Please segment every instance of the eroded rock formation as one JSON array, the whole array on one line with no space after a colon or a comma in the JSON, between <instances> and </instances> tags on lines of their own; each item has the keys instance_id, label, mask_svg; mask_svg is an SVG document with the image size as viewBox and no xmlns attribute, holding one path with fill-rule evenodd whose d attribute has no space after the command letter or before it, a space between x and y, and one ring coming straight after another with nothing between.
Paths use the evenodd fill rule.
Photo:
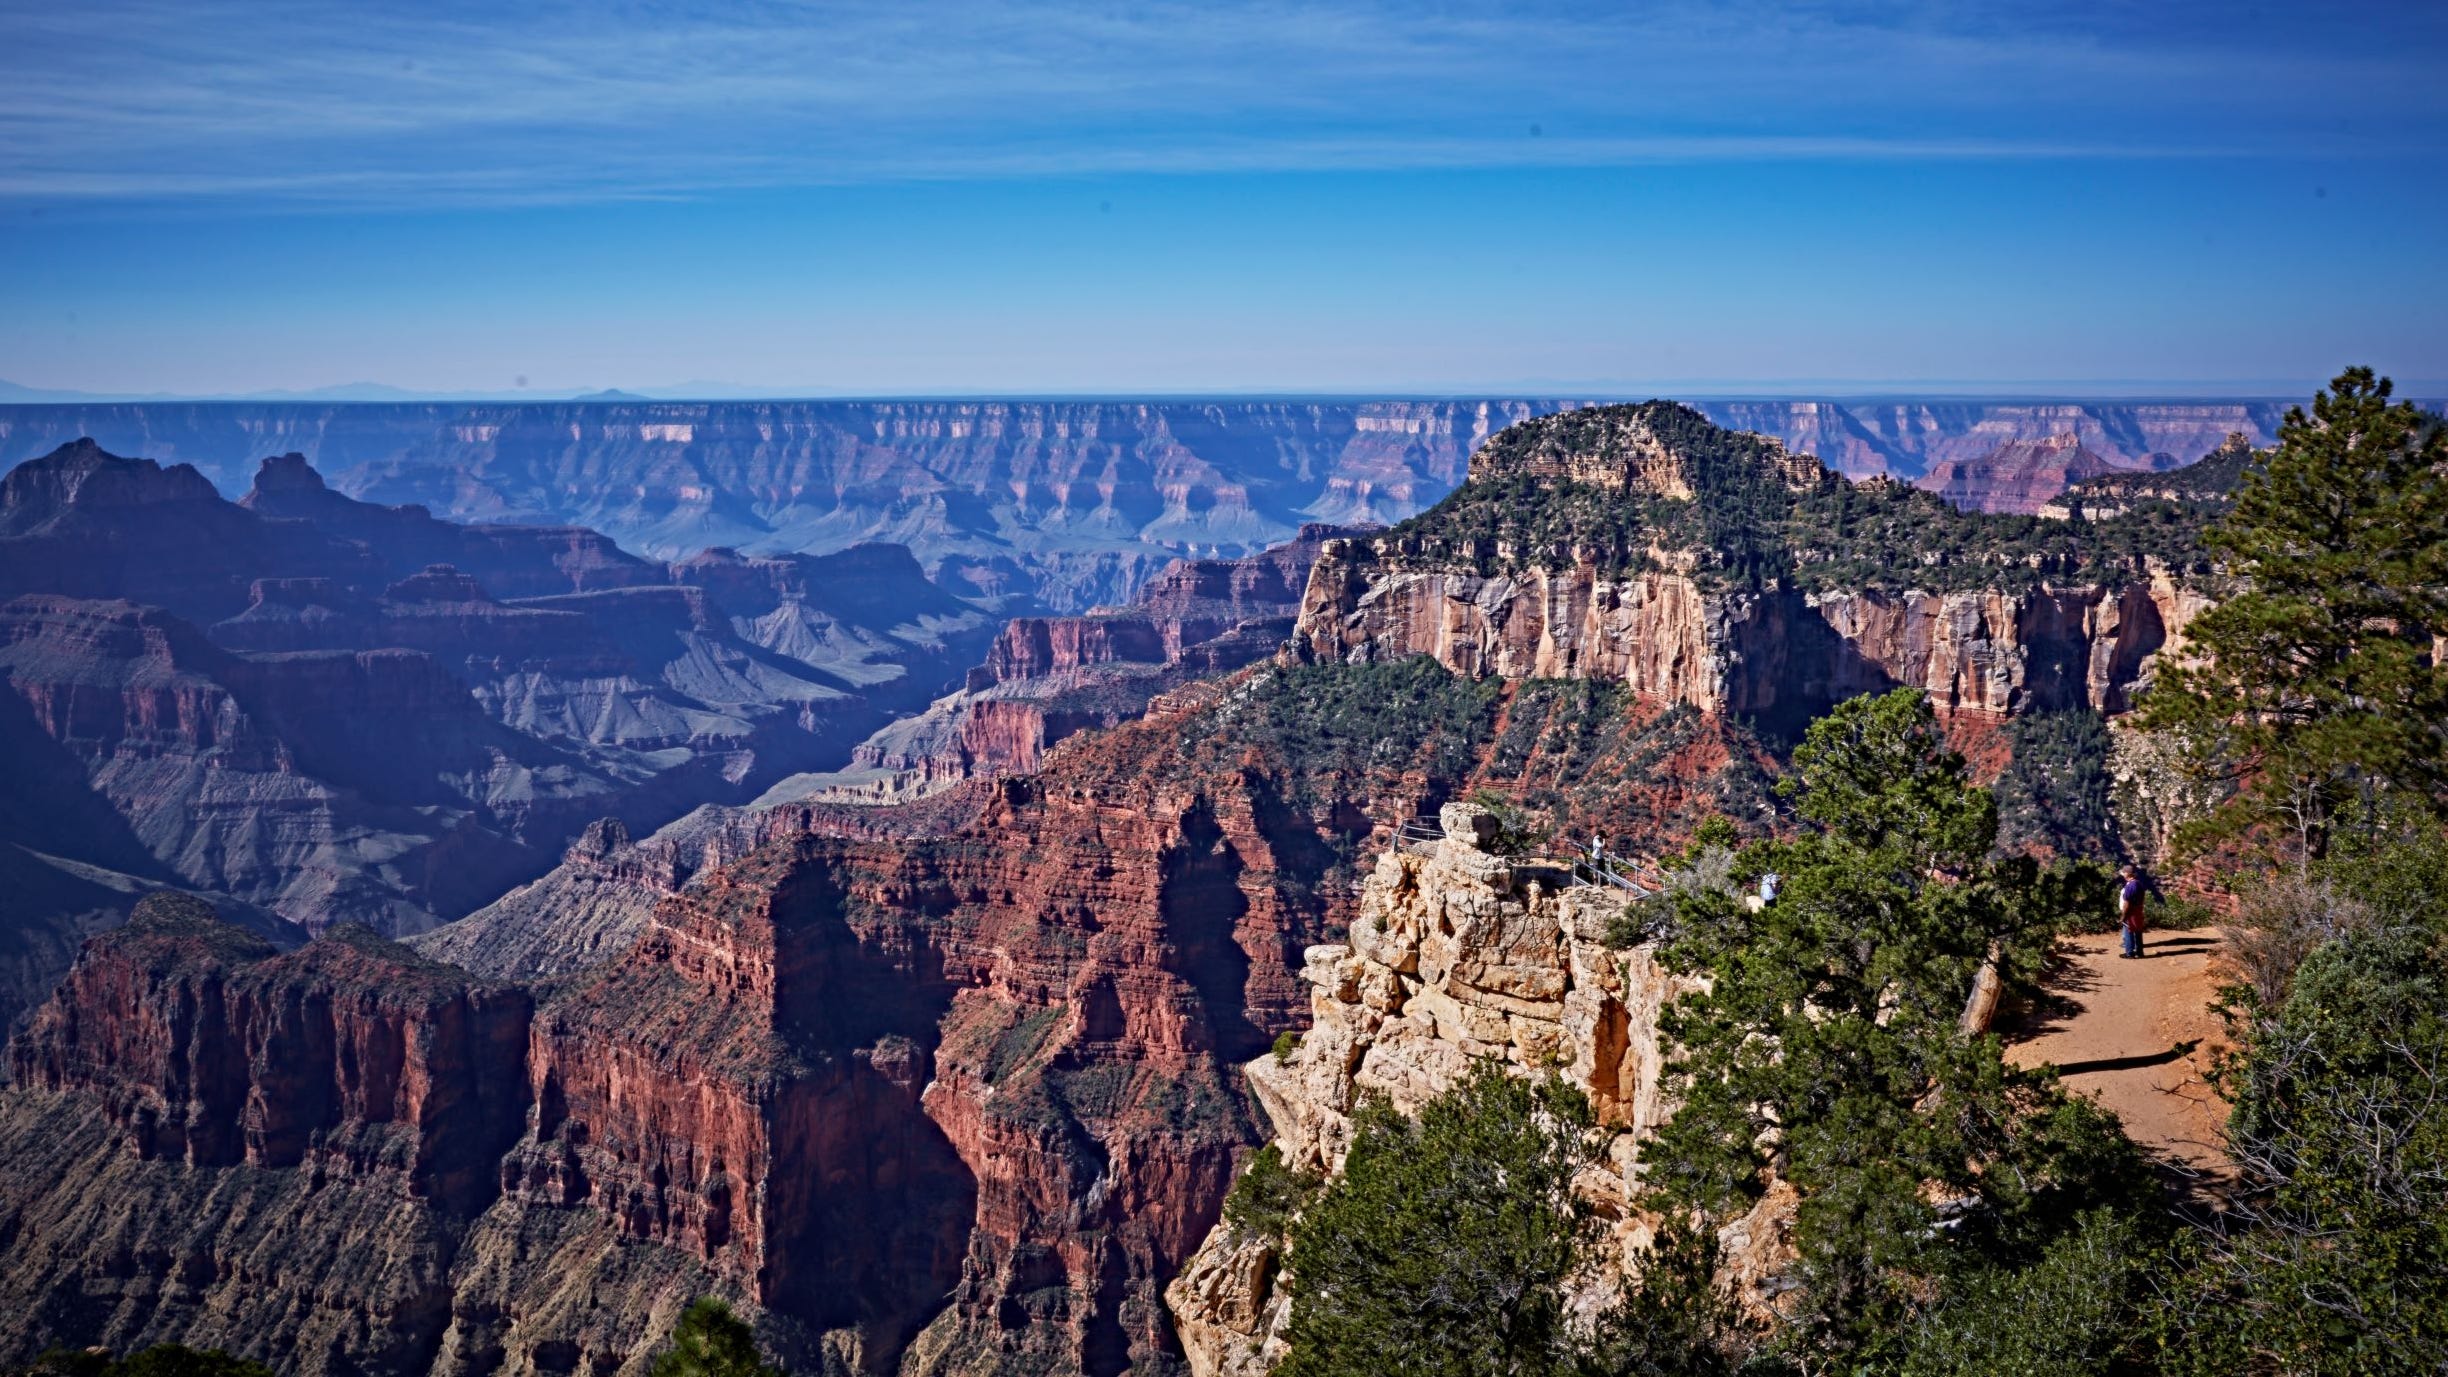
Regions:
<instances>
[{"instance_id":1,"label":"eroded rock formation","mask_svg":"<svg viewBox=\"0 0 2448 1377\"><path fill-rule=\"evenodd\" d=\"M126 451L176 456L231 493L242 491L260 454L299 451L347 493L378 503L419 505L450 521L586 527L651 556L674 559L711 544L753 551L832 551L870 540L909 546L944 584L983 595L1031 597L1060 613L1120 604L1176 557L1245 555L1292 538L1304 522L1392 522L1428 506L1461 480L1470 450L1507 425L1575 403L1531 398L1457 401L861 402L44 406L0 408L0 464L30 458L83 435Z\"/></svg>"},{"instance_id":2,"label":"eroded rock formation","mask_svg":"<svg viewBox=\"0 0 2448 1377\"><path fill-rule=\"evenodd\" d=\"M2077 434L2067 433L2034 440L2011 440L1980 456L1948 459L1935 464L1916 482L1962 507L1990 512L2031 514L2074 484L2123 470L2084 446ZM2176 460L2163 452L2144 456L2143 467L2156 470L2175 466Z\"/></svg>"},{"instance_id":3,"label":"eroded rock formation","mask_svg":"<svg viewBox=\"0 0 2448 1377\"><path fill-rule=\"evenodd\" d=\"M1925 689L1943 713L1991 716L2073 707L2122 712L2153 656L2170 648L2207 598L2150 555L2095 557L2068 539L2031 556L2074 571L2054 578L2002 563L1996 548L1921 584L1916 570L1951 553L1918 544L1910 528L1867 550L1887 562L1851 579L1819 567L1815 520L1843 521L1852 499L1816 459L1715 429L1681 408L1657 405L1587 410L1519 427L1475 456L1471 485L1442 507L1385 535L1328 542L1313 569L1289 652L1311 662L1392 660L1425 653L1463 674L1615 679L1639 694L1792 727L1844 697L1906 685ZM1483 533L1491 518L1465 502L1484 490L1506 492L1524 531L1542 531L1540 506L1582 522L1583 538L1537 549ZM1910 520L1897 488L1867 487L1863 520ZM1955 538L2006 546L2011 533L1968 527ZM1615 522L1611 539L1643 542L1631 551L1595 542Z\"/></svg>"},{"instance_id":4,"label":"eroded rock formation","mask_svg":"<svg viewBox=\"0 0 2448 1377\"><path fill-rule=\"evenodd\" d=\"M1761 400L1704 402L1698 405L1717 424L1777 438L1794 452L1811 454L1851 478L1886 476L1915 481L1947 469L1964 476L1952 497L1979 510L2008 510L1990 505L1978 475L2011 447L2061 443L2065 436L2112 470L2145 471L2197 460L2218 448L2230 433L2244 433L2260 446L2273 442L2287 403L2219 401L2050 402Z\"/></svg>"},{"instance_id":5,"label":"eroded rock formation","mask_svg":"<svg viewBox=\"0 0 2448 1377\"><path fill-rule=\"evenodd\" d=\"M1136 594L1130 605L1071 617L1023 617L1008 622L980 666L970 670L964 690L937 701L925 712L886 727L855 750L850 771L789 781L767 794L767 802L806 797L845 801L889 801L918 796L968 779L1035 772L1052 746L1077 733L1136 719L1159 697L1190 682L1227 673L1275 654L1290 629L1312 566L1328 541L1359 534L1359 529L1311 524L1294 539L1247 558L1176 560Z\"/></svg>"},{"instance_id":6,"label":"eroded rock formation","mask_svg":"<svg viewBox=\"0 0 2448 1377\"><path fill-rule=\"evenodd\" d=\"M1284 807L1284 780L1231 751L1193 765L1174 722L1135 724L1068 752L1060 774L991 789L978 816L920 837L824 826L825 809L691 875L601 827L580 844L604 885L667 889L631 945L532 994L523 1047L498 1057L521 1111L473 1197L414 1196L384 1217L375 1183L314 1195L315 1159L113 1157L95 1135L128 1132L113 1105L176 1105L179 1141L244 1142L258 1104L321 1083L285 1051L231 1081L202 1078L183 1056L112 1056L115 1080L77 1073L55 1030L156 1027L153 1009L227 1006L230 990L264 988L267 1009L305 1003L333 936L291 958L246 949L166 961L168 980L132 981L106 938L39 1018L26 1085L0 1095L0 1217L53 1242L0 1270L0 1290L29 1298L78 1295L112 1266L92 1248L127 1246L86 1194L106 1190L128 1219L181 1222L176 1250L140 1250L107 1326L76 1307L49 1311L23 1343L201 1335L299 1371L634 1371L679 1302L708 1290L744 1304L795 1363L871 1372L1161 1371L1178 1359L1156 1293L1212 1224L1236 1155L1256 1134L1230 1074L1298 1014L1292 961L1348 899L1317 883L1335 848L1319 822ZM289 1250L414 1276L413 1296L334 1297L326 1329L285 1328L262 1309L300 1311L303 1279L272 1286L243 1259ZM48 1133L95 1154L61 1195L40 1171ZM317 1199L314 1211L267 1205L241 1224L195 1206L245 1188L256 1203ZM254 1279L195 1299L179 1289L180 1270ZM751 841L718 823L699 839L705 855ZM392 981L439 968L401 951ZM1383 788L1422 788L1390 761Z\"/></svg>"},{"instance_id":7,"label":"eroded rock formation","mask_svg":"<svg viewBox=\"0 0 2448 1377\"><path fill-rule=\"evenodd\" d=\"M0 812L28 867L71 867L33 888L60 893L9 911L0 941L30 962L0 990L0 1027L58 978L73 940L151 889L184 888L311 927L352 920L400 936L466 913L543 870L583 825L606 814L650 828L706 800L742 802L789 773L838 765L858 738L942 692L987 645L994 619L930 582L906 548L861 546L822 556L747 557L717 549L671 566L638 559L591 530L468 526L341 496L295 453L264 460L244 501L225 502L193 467L117 458L87 440L18 466L0 482L0 735L16 768Z\"/></svg>"},{"instance_id":8,"label":"eroded rock formation","mask_svg":"<svg viewBox=\"0 0 2448 1377\"><path fill-rule=\"evenodd\" d=\"M1660 1013L1690 985L1661 967L1651 946L1614 950L1601 939L1625 897L1610 887L1572 886L1564 867L1510 861L1484 849L1496 821L1471 804L1445 805L1440 839L1388 848L1370 874L1346 942L1309 947L1301 974L1310 991L1311 1027L1290 1055L1261 1057L1245 1068L1289 1169L1333 1174L1350 1146L1353 1110L1373 1095L1408 1113L1463 1080L1476 1060L1493 1060L1526 1075L1556 1071L1585 1092L1610 1138L1604 1158L1577 1182L1625 1251L1647 1243L1653 1223L1636 1208L1642 1143L1672 1109L1661 1093ZM1165 1294L1196 1377L1261 1377L1282 1357L1289 1310L1280 1239L1249 1234L1226 1222L1211 1233ZM1781 1204L1774 1194L1722 1238L1739 1275L1758 1275L1779 1257Z\"/></svg>"},{"instance_id":9,"label":"eroded rock formation","mask_svg":"<svg viewBox=\"0 0 2448 1377\"><path fill-rule=\"evenodd\" d=\"M1877 592L1824 595L1711 591L1684 574L1609 574L1590 563L1504 575L1377 569L1368 541L1330 545L1312 580L1293 639L1294 653L1317 660L1374 661L1427 653L1460 673L1509 677L1589 677L1621 680L1636 691L1710 710L1768 718L1802 718L1845 696L1904 685L1924 688L1943 711L1995 714L2084 706L2105 712L2124 711L2152 656L2168 648L2208 599L2157 570L2117 586L2041 587L2027 592Z\"/></svg>"}]
</instances>

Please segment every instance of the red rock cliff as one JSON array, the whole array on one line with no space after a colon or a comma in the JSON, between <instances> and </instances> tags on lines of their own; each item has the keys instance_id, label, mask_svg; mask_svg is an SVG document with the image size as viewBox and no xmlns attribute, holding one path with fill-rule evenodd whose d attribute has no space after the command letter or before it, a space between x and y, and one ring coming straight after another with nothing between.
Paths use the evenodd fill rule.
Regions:
<instances>
[{"instance_id":1,"label":"red rock cliff","mask_svg":"<svg viewBox=\"0 0 2448 1377\"><path fill-rule=\"evenodd\" d=\"M467 1212L490 1198L493 1166L524 1120L526 1090L518 1069L531 1003L524 991L481 983L358 929L344 929L286 955L222 922L195 899L159 894L139 904L125 927L92 942L61 990L10 1046L16 1080L54 1092L76 1092L102 1102L136 1157L213 1166L295 1167L312 1157L319 1168L358 1173L398 1171L409 1191Z\"/></svg>"}]
</instances>

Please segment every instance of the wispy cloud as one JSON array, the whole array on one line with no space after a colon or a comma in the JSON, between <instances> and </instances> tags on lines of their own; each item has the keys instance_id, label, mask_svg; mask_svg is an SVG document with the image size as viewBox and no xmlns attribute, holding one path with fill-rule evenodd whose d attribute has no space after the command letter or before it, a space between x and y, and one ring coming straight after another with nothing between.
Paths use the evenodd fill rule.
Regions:
<instances>
[{"instance_id":1,"label":"wispy cloud","mask_svg":"<svg viewBox=\"0 0 2448 1377\"><path fill-rule=\"evenodd\" d=\"M1687 161L2013 159L2226 156L2333 145L2335 117L2420 124L2433 136L2444 101L2415 44L2282 46L2181 4L2144 25L2117 7L2035 20L2019 5L1930 14L1916 7L1667 4L1644 7L1336 5L1018 7L993 3L378 7L104 0L73 7L5 2L0 16L0 198L81 202L226 199L303 205L502 204L691 196L724 189L924 178L1607 165Z\"/></svg>"}]
</instances>

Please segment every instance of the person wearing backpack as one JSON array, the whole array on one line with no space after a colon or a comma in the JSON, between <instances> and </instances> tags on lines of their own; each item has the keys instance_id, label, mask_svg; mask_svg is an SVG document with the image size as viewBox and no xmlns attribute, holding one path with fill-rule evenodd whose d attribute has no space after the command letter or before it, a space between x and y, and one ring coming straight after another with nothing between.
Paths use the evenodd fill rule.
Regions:
<instances>
[{"instance_id":1,"label":"person wearing backpack","mask_svg":"<svg viewBox=\"0 0 2448 1377\"><path fill-rule=\"evenodd\" d=\"M2119 892L2119 914L2123 948L2120 956L2125 959L2140 959L2143 955L2143 932L2146 922L2146 897L2154 887L2135 865L2128 863L2121 868L2121 884Z\"/></svg>"}]
</instances>

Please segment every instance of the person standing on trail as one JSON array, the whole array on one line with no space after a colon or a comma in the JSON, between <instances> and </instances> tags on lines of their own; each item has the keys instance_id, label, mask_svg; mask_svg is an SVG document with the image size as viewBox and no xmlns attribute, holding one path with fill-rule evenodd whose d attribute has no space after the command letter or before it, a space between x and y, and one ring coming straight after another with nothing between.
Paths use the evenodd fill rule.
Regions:
<instances>
[{"instance_id":1,"label":"person standing on trail","mask_svg":"<svg viewBox=\"0 0 2448 1377\"><path fill-rule=\"evenodd\" d=\"M1590 844L1590 856L1593 867L1603 868L1605 852L1603 833L1593 832Z\"/></svg>"},{"instance_id":2,"label":"person standing on trail","mask_svg":"<svg viewBox=\"0 0 2448 1377\"><path fill-rule=\"evenodd\" d=\"M2123 948L2120 956L2126 959L2139 959L2143 954L2142 934L2146 921L2146 901L2148 893L2156 887L2133 864L2129 863L2121 868L2121 884L2119 892L2119 914Z\"/></svg>"}]
</instances>

